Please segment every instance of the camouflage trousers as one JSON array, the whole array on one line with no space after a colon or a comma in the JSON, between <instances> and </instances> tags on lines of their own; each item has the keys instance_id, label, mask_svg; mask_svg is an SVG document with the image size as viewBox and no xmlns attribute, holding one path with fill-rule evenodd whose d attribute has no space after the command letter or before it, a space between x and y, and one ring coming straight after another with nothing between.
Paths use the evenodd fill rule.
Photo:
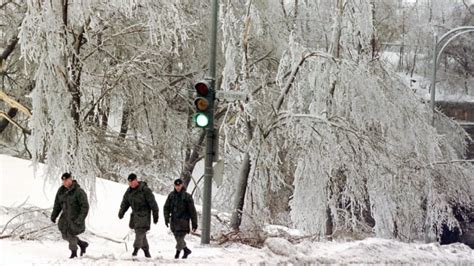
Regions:
<instances>
[{"instance_id":1,"label":"camouflage trousers","mask_svg":"<svg viewBox=\"0 0 474 266\"><path fill-rule=\"evenodd\" d=\"M147 230L143 229L135 229L135 240L133 246L134 248L141 249L139 248L145 249L149 249L149 247L148 242L146 236Z\"/></svg>"},{"instance_id":2,"label":"camouflage trousers","mask_svg":"<svg viewBox=\"0 0 474 266\"><path fill-rule=\"evenodd\" d=\"M180 251L186 247L186 243L184 239L185 238L185 234L176 234L174 235L177 243L176 246L176 250L179 250Z\"/></svg>"}]
</instances>

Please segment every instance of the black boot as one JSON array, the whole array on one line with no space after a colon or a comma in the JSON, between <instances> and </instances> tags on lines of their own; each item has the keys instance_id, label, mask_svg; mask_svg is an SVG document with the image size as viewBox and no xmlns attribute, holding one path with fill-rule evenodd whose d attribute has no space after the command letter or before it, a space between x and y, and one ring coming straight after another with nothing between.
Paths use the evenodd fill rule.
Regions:
<instances>
[{"instance_id":1,"label":"black boot","mask_svg":"<svg viewBox=\"0 0 474 266\"><path fill-rule=\"evenodd\" d=\"M151 258L151 256L148 248L142 248L144 252L145 256L145 257L150 258Z\"/></svg>"},{"instance_id":2,"label":"black boot","mask_svg":"<svg viewBox=\"0 0 474 266\"><path fill-rule=\"evenodd\" d=\"M73 250L75 251L71 251L71 254L69 258L71 259L77 257L77 250Z\"/></svg>"},{"instance_id":3,"label":"black boot","mask_svg":"<svg viewBox=\"0 0 474 266\"><path fill-rule=\"evenodd\" d=\"M180 250L176 250L176 253L174 258L177 259L178 259L180 254Z\"/></svg>"},{"instance_id":4,"label":"black boot","mask_svg":"<svg viewBox=\"0 0 474 266\"><path fill-rule=\"evenodd\" d=\"M183 249L184 253L182 257L184 259L185 259L189 256L188 255L192 253L191 250L186 247Z\"/></svg>"},{"instance_id":5,"label":"black boot","mask_svg":"<svg viewBox=\"0 0 474 266\"><path fill-rule=\"evenodd\" d=\"M137 255L139 248L134 248L134 252L133 250L132 256L137 256Z\"/></svg>"},{"instance_id":6,"label":"black boot","mask_svg":"<svg viewBox=\"0 0 474 266\"><path fill-rule=\"evenodd\" d=\"M80 240L79 239L78 244L80 248L80 256L84 256L82 255L86 253L86 251L87 247L89 246L88 242Z\"/></svg>"}]
</instances>

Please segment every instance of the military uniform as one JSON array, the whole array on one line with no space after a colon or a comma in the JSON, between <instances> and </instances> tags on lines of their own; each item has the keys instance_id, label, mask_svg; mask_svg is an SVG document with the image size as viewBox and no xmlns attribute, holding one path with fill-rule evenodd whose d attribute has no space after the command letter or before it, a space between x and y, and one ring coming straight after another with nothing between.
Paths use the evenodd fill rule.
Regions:
<instances>
[{"instance_id":1,"label":"military uniform","mask_svg":"<svg viewBox=\"0 0 474 266\"><path fill-rule=\"evenodd\" d=\"M195 230L197 229L197 216L195 207L193 199L191 195L185 191L184 186L179 193L176 189L168 195L167 199L164 206L164 217L166 226L170 225L170 228L174 235L177 243L176 248L177 252L175 258L179 257L179 252L184 249L186 255L182 258L186 258L188 256L186 254L190 254L192 252L186 247L186 243L184 239L186 234L190 233L190 222L191 220L192 229Z\"/></svg>"},{"instance_id":2,"label":"military uniform","mask_svg":"<svg viewBox=\"0 0 474 266\"><path fill-rule=\"evenodd\" d=\"M151 218L151 212L153 215L154 224L158 222L158 206L151 190L147 185L147 183L140 181L138 187L134 188L129 187L125 193L122 200L118 216L121 220L126 212L131 206L132 212L130 216L129 227L135 230L135 240L133 245L135 250L133 255L136 255L136 251L141 248L143 249L147 257L149 257L149 245L146 236L146 232L150 230Z\"/></svg>"},{"instance_id":3,"label":"military uniform","mask_svg":"<svg viewBox=\"0 0 474 266\"><path fill-rule=\"evenodd\" d=\"M51 215L51 221L56 223L56 219L62 211L62 213L59 219L58 226L63 238L69 242L69 249L72 251L71 258L77 254L78 244L81 248L81 255L85 253L85 249L88 245L88 243L79 239L77 236L85 231L85 219L89 210L89 205L86 194L79 184L74 180L70 188L69 189L62 185L58 190L56 195L52 214Z\"/></svg>"}]
</instances>

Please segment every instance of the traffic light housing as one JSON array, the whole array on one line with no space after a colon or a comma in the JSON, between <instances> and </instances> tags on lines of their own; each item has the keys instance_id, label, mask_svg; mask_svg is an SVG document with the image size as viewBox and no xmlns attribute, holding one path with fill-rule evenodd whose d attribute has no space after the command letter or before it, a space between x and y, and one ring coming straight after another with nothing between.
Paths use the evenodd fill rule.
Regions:
<instances>
[{"instance_id":1,"label":"traffic light housing","mask_svg":"<svg viewBox=\"0 0 474 266\"><path fill-rule=\"evenodd\" d=\"M212 83L208 80L202 80L195 83L194 88L196 91L196 97L194 101L194 104L197 110L193 118L194 122L195 122L196 126L203 128L207 128L210 122L212 114L212 106L214 98L214 92L212 88Z\"/></svg>"}]
</instances>

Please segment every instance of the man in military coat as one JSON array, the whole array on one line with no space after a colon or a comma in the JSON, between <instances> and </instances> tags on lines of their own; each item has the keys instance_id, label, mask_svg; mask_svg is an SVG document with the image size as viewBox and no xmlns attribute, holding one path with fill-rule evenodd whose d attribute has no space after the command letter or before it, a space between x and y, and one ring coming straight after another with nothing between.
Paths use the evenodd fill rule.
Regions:
<instances>
[{"instance_id":1,"label":"man in military coat","mask_svg":"<svg viewBox=\"0 0 474 266\"><path fill-rule=\"evenodd\" d=\"M69 242L69 248L71 251L70 259L77 257L78 245L80 248L80 253L81 257L85 253L89 243L78 238L77 236L85 231L85 219L89 210L89 205L86 193L84 191L77 182L77 181L72 178L71 173L64 173L61 177L63 184L58 190L56 195L52 214L51 215L51 222L56 223L57 216L61 213L58 224L58 227L62 235L62 238Z\"/></svg>"},{"instance_id":2,"label":"man in military coat","mask_svg":"<svg viewBox=\"0 0 474 266\"><path fill-rule=\"evenodd\" d=\"M126 211L131 207L132 211L130 218L129 227L135 230L134 250L131 256L136 256L139 249L143 250L146 257L150 258L149 245L145 234L150 230L151 218L152 214L155 225L158 221L158 206L152 191L147 185L147 183L138 180L136 174L131 173L128 177L129 188L126 191L123 197L118 215L119 219L122 219Z\"/></svg>"},{"instance_id":3,"label":"man in military coat","mask_svg":"<svg viewBox=\"0 0 474 266\"><path fill-rule=\"evenodd\" d=\"M177 178L174 182L174 189L168 196L164 206L164 218L166 227L171 226L170 228L174 235L177 243L175 258L179 258L181 250L184 250L182 258L185 260L192 251L187 247L184 239L186 234L190 233L190 223L191 221L192 231L195 232L197 228L197 218L196 211L193 199L191 195L187 193L182 180Z\"/></svg>"}]
</instances>

